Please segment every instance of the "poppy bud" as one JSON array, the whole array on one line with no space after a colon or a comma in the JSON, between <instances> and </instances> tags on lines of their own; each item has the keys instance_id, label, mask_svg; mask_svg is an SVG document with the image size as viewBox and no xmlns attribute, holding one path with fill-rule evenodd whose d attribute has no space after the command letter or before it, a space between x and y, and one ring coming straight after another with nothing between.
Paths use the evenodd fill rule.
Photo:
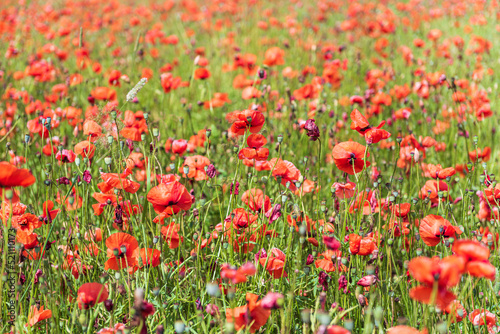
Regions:
<instances>
[{"instance_id":1,"label":"poppy bud","mask_svg":"<svg viewBox=\"0 0 500 334\"><path fill-rule=\"evenodd\" d=\"M156 334L164 334L164 327L163 325L159 325L156 329Z\"/></svg>"},{"instance_id":2,"label":"poppy bud","mask_svg":"<svg viewBox=\"0 0 500 334\"><path fill-rule=\"evenodd\" d=\"M177 320L174 324L174 326L176 333L183 333L185 329L185 325L183 321L179 320Z\"/></svg>"},{"instance_id":3,"label":"poppy bud","mask_svg":"<svg viewBox=\"0 0 500 334\"><path fill-rule=\"evenodd\" d=\"M311 310L305 309L301 311L301 318L303 323L308 324L310 323L311 319Z\"/></svg>"},{"instance_id":4,"label":"poppy bud","mask_svg":"<svg viewBox=\"0 0 500 334\"><path fill-rule=\"evenodd\" d=\"M317 313L317 318L319 321L323 326L327 326L331 322L331 318L329 314L323 311L321 311Z\"/></svg>"},{"instance_id":5,"label":"poppy bud","mask_svg":"<svg viewBox=\"0 0 500 334\"><path fill-rule=\"evenodd\" d=\"M213 297L216 297L220 295L220 291L219 286L218 284L214 282L215 283L208 283L206 287L206 290L209 295Z\"/></svg>"},{"instance_id":6,"label":"poppy bud","mask_svg":"<svg viewBox=\"0 0 500 334\"><path fill-rule=\"evenodd\" d=\"M6 199L11 200L13 198L13 194L14 194L12 190L13 189L8 189L4 191Z\"/></svg>"}]
</instances>

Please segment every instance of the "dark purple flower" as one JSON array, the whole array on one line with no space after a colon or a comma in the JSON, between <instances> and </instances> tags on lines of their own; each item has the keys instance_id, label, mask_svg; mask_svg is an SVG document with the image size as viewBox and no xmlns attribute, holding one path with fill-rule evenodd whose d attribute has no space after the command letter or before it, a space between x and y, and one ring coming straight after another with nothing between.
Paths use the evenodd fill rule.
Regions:
<instances>
[{"instance_id":1,"label":"dark purple flower","mask_svg":"<svg viewBox=\"0 0 500 334\"><path fill-rule=\"evenodd\" d=\"M87 184L91 184L90 183L92 179L92 176L90 172L87 170L86 169L83 173L83 182L84 180Z\"/></svg>"},{"instance_id":2,"label":"dark purple flower","mask_svg":"<svg viewBox=\"0 0 500 334\"><path fill-rule=\"evenodd\" d=\"M236 182L231 184L230 193L231 194L238 195L239 193L239 183L237 180Z\"/></svg>"},{"instance_id":3,"label":"dark purple flower","mask_svg":"<svg viewBox=\"0 0 500 334\"><path fill-rule=\"evenodd\" d=\"M195 302L197 311L198 310L202 310L203 308L200 298L198 297L196 301Z\"/></svg>"},{"instance_id":4,"label":"dark purple flower","mask_svg":"<svg viewBox=\"0 0 500 334\"><path fill-rule=\"evenodd\" d=\"M279 204L275 204L274 207L265 214L268 219L269 217L269 223L271 223L277 220L282 215L281 210L281 205Z\"/></svg>"},{"instance_id":5,"label":"dark purple flower","mask_svg":"<svg viewBox=\"0 0 500 334\"><path fill-rule=\"evenodd\" d=\"M315 120L313 119L308 119L305 124L304 127L304 129L308 131L307 134L307 136L311 139L309 140L315 141L319 138L320 134L318 126L315 124Z\"/></svg>"},{"instance_id":6,"label":"dark purple flower","mask_svg":"<svg viewBox=\"0 0 500 334\"><path fill-rule=\"evenodd\" d=\"M323 240L328 249L332 250L336 250L340 249L341 245L340 242L333 237L324 235L326 236L323 236Z\"/></svg>"},{"instance_id":7,"label":"dark purple flower","mask_svg":"<svg viewBox=\"0 0 500 334\"><path fill-rule=\"evenodd\" d=\"M215 165L211 164L207 167L206 174L209 178L213 178L217 175L217 171L214 166Z\"/></svg>"},{"instance_id":8,"label":"dark purple flower","mask_svg":"<svg viewBox=\"0 0 500 334\"><path fill-rule=\"evenodd\" d=\"M64 185L68 185L70 184L70 180L66 177L62 177L56 180L56 181L59 185L64 184Z\"/></svg>"},{"instance_id":9,"label":"dark purple flower","mask_svg":"<svg viewBox=\"0 0 500 334\"><path fill-rule=\"evenodd\" d=\"M341 275L338 280L339 288L337 289L342 290L342 288L344 293L348 293L348 283L347 279L345 275Z\"/></svg>"},{"instance_id":10,"label":"dark purple flower","mask_svg":"<svg viewBox=\"0 0 500 334\"><path fill-rule=\"evenodd\" d=\"M35 285L36 284L39 282L39 278L43 275L43 273L41 269L38 269L35 274L34 281Z\"/></svg>"},{"instance_id":11,"label":"dark purple flower","mask_svg":"<svg viewBox=\"0 0 500 334\"><path fill-rule=\"evenodd\" d=\"M318 276L318 283L323 286L323 291L327 291L328 289L328 281L330 277L329 276L326 272L322 271L321 271Z\"/></svg>"},{"instance_id":12,"label":"dark purple flower","mask_svg":"<svg viewBox=\"0 0 500 334\"><path fill-rule=\"evenodd\" d=\"M121 206L122 205L117 204L116 208L115 209L115 217L114 221L117 225L121 226L123 223L123 210Z\"/></svg>"},{"instance_id":13,"label":"dark purple flower","mask_svg":"<svg viewBox=\"0 0 500 334\"><path fill-rule=\"evenodd\" d=\"M104 301L104 305L106 310L109 312L113 311L114 305L113 306L113 301L110 299L108 299Z\"/></svg>"}]
</instances>

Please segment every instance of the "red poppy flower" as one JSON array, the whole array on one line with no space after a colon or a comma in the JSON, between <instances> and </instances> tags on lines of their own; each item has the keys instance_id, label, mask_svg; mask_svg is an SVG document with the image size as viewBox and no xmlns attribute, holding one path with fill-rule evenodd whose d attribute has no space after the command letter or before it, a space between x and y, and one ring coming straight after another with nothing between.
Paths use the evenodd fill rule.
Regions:
<instances>
[{"instance_id":1,"label":"red poppy flower","mask_svg":"<svg viewBox=\"0 0 500 334\"><path fill-rule=\"evenodd\" d=\"M172 143L172 153L176 154L181 155L187 150L188 143L187 140L183 139L177 139L179 140L174 140Z\"/></svg>"},{"instance_id":2,"label":"red poppy flower","mask_svg":"<svg viewBox=\"0 0 500 334\"><path fill-rule=\"evenodd\" d=\"M342 255L341 251L335 250L328 250L324 252L319 254L318 253L318 258L315 262L316 268L320 268L326 272L333 272L337 270L341 271L345 271L348 269L344 265L338 264L338 260Z\"/></svg>"},{"instance_id":3,"label":"red poppy flower","mask_svg":"<svg viewBox=\"0 0 500 334\"><path fill-rule=\"evenodd\" d=\"M427 165L423 164L422 163L424 171L426 177L430 177L436 179L445 179L454 175L455 175L456 171L455 168L451 167L445 168L443 169L440 164L436 165L428 164Z\"/></svg>"},{"instance_id":4,"label":"red poppy flower","mask_svg":"<svg viewBox=\"0 0 500 334\"><path fill-rule=\"evenodd\" d=\"M97 283L84 283L79 289L77 293L78 295L77 299L79 308L82 309L88 309L92 307L97 304L102 302L108 298L108 292L106 288L103 284Z\"/></svg>"},{"instance_id":5,"label":"red poppy flower","mask_svg":"<svg viewBox=\"0 0 500 334\"><path fill-rule=\"evenodd\" d=\"M210 160L204 156L198 155L193 156L188 156L184 161L183 165L179 168L179 172L181 173L184 178L192 178L197 181L201 181L209 179L204 168L210 164ZM187 168L187 175L185 172Z\"/></svg>"},{"instance_id":6,"label":"red poppy flower","mask_svg":"<svg viewBox=\"0 0 500 334\"><path fill-rule=\"evenodd\" d=\"M110 88L106 87L97 87L91 91L91 96L95 98L97 100L105 100L114 101L117 99L117 95L116 91Z\"/></svg>"},{"instance_id":7,"label":"red poppy flower","mask_svg":"<svg viewBox=\"0 0 500 334\"><path fill-rule=\"evenodd\" d=\"M133 194L137 192L140 188L140 184L130 180L126 178L131 174L131 170L127 167L124 172L120 174L116 173L101 173L100 177L104 182L97 184L98 188L104 193L106 193L113 189L122 189L127 192Z\"/></svg>"},{"instance_id":8,"label":"red poppy flower","mask_svg":"<svg viewBox=\"0 0 500 334\"><path fill-rule=\"evenodd\" d=\"M30 213L25 213L17 216L13 216L11 222L13 228L24 231L25 232L32 232L35 231L33 230L42 226L42 221L39 220L38 217Z\"/></svg>"},{"instance_id":9,"label":"red poppy flower","mask_svg":"<svg viewBox=\"0 0 500 334\"><path fill-rule=\"evenodd\" d=\"M445 309L445 313L450 314L452 314L451 321L451 323L461 322L466 316L467 318L467 313L465 309L460 303L458 300L455 300L449 304Z\"/></svg>"},{"instance_id":10,"label":"red poppy flower","mask_svg":"<svg viewBox=\"0 0 500 334\"><path fill-rule=\"evenodd\" d=\"M52 317L52 311L48 309L44 309L44 306L36 307L38 306L34 305L30 308L30 311L28 317L28 322L26 326L32 327L36 324L46 319L48 319Z\"/></svg>"},{"instance_id":11,"label":"red poppy flower","mask_svg":"<svg viewBox=\"0 0 500 334\"><path fill-rule=\"evenodd\" d=\"M264 65L271 66L282 65L284 64L284 60L283 58L285 53L284 50L283 50L278 47L273 47L267 50L266 51L264 57L265 57L264 61Z\"/></svg>"},{"instance_id":12,"label":"red poppy flower","mask_svg":"<svg viewBox=\"0 0 500 334\"><path fill-rule=\"evenodd\" d=\"M493 334L498 332L493 328L497 325L496 324L497 320L495 314L494 314L483 308L479 309L477 309L473 311L469 314L469 319L475 327L476 326L486 326L488 330L488 333Z\"/></svg>"},{"instance_id":13,"label":"red poppy flower","mask_svg":"<svg viewBox=\"0 0 500 334\"><path fill-rule=\"evenodd\" d=\"M260 212L262 209L265 213L269 211L271 207L270 198L266 195L264 195L263 191L259 189L254 188L246 191L242 194L242 201L253 211Z\"/></svg>"},{"instance_id":14,"label":"red poppy flower","mask_svg":"<svg viewBox=\"0 0 500 334\"><path fill-rule=\"evenodd\" d=\"M488 247L476 241L470 240L458 240L453 245L452 249L455 254L462 257L466 262L465 270L472 276L479 277L484 277L491 280L495 279L496 272L495 268L488 260L490 255L490 251Z\"/></svg>"},{"instance_id":15,"label":"red poppy flower","mask_svg":"<svg viewBox=\"0 0 500 334\"><path fill-rule=\"evenodd\" d=\"M272 170L272 175L276 178L281 177L281 184L285 186L289 185L290 190L294 191L297 189L295 185L295 181L298 181L301 175L300 171L296 168L294 164L288 161L277 158L272 158L268 163L268 168Z\"/></svg>"},{"instance_id":16,"label":"red poppy flower","mask_svg":"<svg viewBox=\"0 0 500 334\"><path fill-rule=\"evenodd\" d=\"M125 233L119 232L111 235L106 239L107 253L108 259L105 264L105 270L111 269L114 270L119 270L137 265L136 249L138 249L138 243L136 239L132 235Z\"/></svg>"},{"instance_id":17,"label":"red poppy flower","mask_svg":"<svg viewBox=\"0 0 500 334\"><path fill-rule=\"evenodd\" d=\"M489 147L485 147L484 149L480 149L474 150L469 152L469 158L474 162L479 159L485 162L489 161L491 156L491 148Z\"/></svg>"},{"instance_id":18,"label":"red poppy flower","mask_svg":"<svg viewBox=\"0 0 500 334\"><path fill-rule=\"evenodd\" d=\"M138 260L138 264L139 268L150 267L156 267L160 265L160 262L161 254L160 250L149 248L141 248L140 250L138 247L135 251L135 256Z\"/></svg>"},{"instance_id":19,"label":"red poppy flower","mask_svg":"<svg viewBox=\"0 0 500 334\"><path fill-rule=\"evenodd\" d=\"M83 126L84 135L89 137L89 139L93 142L102 135L102 127L96 122L92 120L86 120Z\"/></svg>"},{"instance_id":20,"label":"red poppy flower","mask_svg":"<svg viewBox=\"0 0 500 334\"><path fill-rule=\"evenodd\" d=\"M447 289L457 285L460 281L462 273L465 267L465 262L460 256L449 256L443 259L435 258L418 257L411 260L409 264L409 273L418 281L424 285L410 289L410 298L426 304L434 303L444 310L455 298L455 295ZM437 286L437 293L434 300L432 300L435 283Z\"/></svg>"},{"instance_id":21,"label":"red poppy flower","mask_svg":"<svg viewBox=\"0 0 500 334\"><path fill-rule=\"evenodd\" d=\"M316 85L312 84L307 84L302 87L298 89L293 92L293 95L297 100L314 99L318 97L321 90L321 88Z\"/></svg>"},{"instance_id":22,"label":"red poppy flower","mask_svg":"<svg viewBox=\"0 0 500 334\"><path fill-rule=\"evenodd\" d=\"M378 248L374 237L372 236L361 237L360 235L354 234L349 234L349 245L351 253L355 255L360 255L364 256L372 254Z\"/></svg>"},{"instance_id":23,"label":"red poppy flower","mask_svg":"<svg viewBox=\"0 0 500 334\"><path fill-rule=\"evenodd\" d=\"M429 198L433 206L437 206L439 201L445 201L449 199L445 196L439 199L439 192L448 192L448 186L445 182L432 180L428 180L425 184L421 189L419 193L419 197L424 200L424 199Z\"/></svg>"},{"instance_id":24,"label":"red poppy flower","mask_svg":"<svg viewBox=\"0 0 500 334\"><path fill-rule=\"evenodd\" d=\"M259 296L248 292L246 295L247 305L242 306L231 309L226 309L226 321L234 324L236 332L244 328L248 328L250 333L254 333L258 330L265 325L271 313L271 311L262 307L261 305L261 301L258 301Z\"/></svg>"},{"instance_id":25,"label":"red poppy flower","mask_svg":"<svg viewBox=\"0 0 500 334\"><path fill-rule=\"evenodd\" d=\"M373 128L369 123L365 117L355 108L351 113L350 117L352 121L351 125L351 129L355 130L362 135L364 135L366 142L370 144L374 144L379 142L390 137L391 135L390 133L380 128L385 125L385 121L382 121L377 127Z\"/></svg>"},{"instance_id":26,"label":"red poppy flower","mask_svg":"<svg viewBox=\"0 0 500 334\"><path fill-rule=\"evenodd\" d=\"M370 162L366 161L365 163L364 158L366 147L356 142L349 141L340 143L335 146L332 151L332 156L334 160L335 165L342 171L348 174L353 175L362 171L366 164L366 167L370 166ZM367 153L367 157L369 157L369 153Z\"/></svg>"},{"instance_id":27,"label":"red poppy flower","mask_svg":"<svg viewBox=\"0 0 500 334\"><path fill-rule=\"evenodd\" d=\"M411 327L400 325L402 326L399 326L393 327L388 330L387 334L428 334L428 331L425 329L421 331Z\"/></svg>"},{"instance_id":28,"label":"red poppy flower","mask_svg":"<svg viewBox=\"0 0 500 334\"><path fill-rule=\"evenodd\" d=\"M251 134L247 139L247 143L248 147L241 149L238 155L239 159L254 159L258 161L264 161L268 159L269 153L269 149L261 147L267 143L266 138L260 134Z\"/></svg>"},{"instance_id":29,"label":"red poppy flower","mask_svg":"<svg viewBox=\"0 0 500 334\"><path fill-rule=\"evenodd\" d=\"M250 213L246 211L242 208L235 208L231 213L228 219L230 218L234 227L234 228L239 229L246 228L248 227L255 222L258 218L258 216Z\"/></svg>"},{"instance_id":30,"label":"red poppy flower","mask_svg":"<svg viewBox=\"0 0 500 334\"><path fill-rule=\"evenodd\" d=\"M83 158L88 157L86 158L91 159L94 155L96 149L94 145L90 141L86 140L75 145L74 150L74 152L78 155L82 156Z\"/></svg>"},{"instance_id":31,"label":"red poppy flower","mask_svg":"<svg viewBox=\"0 0 500 334\"><path fill-rule=\"evenodd\" d=\"M159 214L164 213L164 218L178 213L181 210L187 211L191 208L192 202L192 197L186 188L178 181L173 181L168 183L162 183L157 186L152 188L147 195L147 199L153 206L154 211Z\"/></svg>"},{"instance_id":32,"label":"red poppy flower","mask_svg":"<svg viewBox=\"0 0 500 334\"><path fill-rule=\"evenodd\" d=\"M351 198L354 196L355 192L356 184L352 182L348 182L344 184L336 182L332 185L332 191L335 191L335 194L338 199L346 199Z\"/></svg>"},{"instance_id":33,"label":"red poppy flower","mask_svg":"<svg viewBox=\"0 0 500 334\"><path fill-rule=\"evenodd\" d=\"M221 267L221 277L222 279L230 281L235 284L243 283L247 281L247 277L255 275L256 271L255 265L251 262L247 262L249 263L244 264L239 268L232 267L227 264L223 264Z\"/></svg>"},{"instance_id":34,"label":"red poppy flower","mask_svg":"<svg viewBox=\"0 0 500 334\"><path fill-rule=\"evenodd\" d=\"M27 169L19 169L7 162L3 161L4 162L0 162L0 187L9 188L18 186L27 187L35 183L36 179Z\"/></svg>"},{"instance_id":35,"label":"red poppy flower","mask_svg":"<svg viewBox=\"0 0 500 334\"><path fill-rule=\"evenodd\" d=\"M202 68L197 68L194 73L194 79L199 79L204 80L210 77L211 74L210 73L206 68L200 67Z\"/></svg>"},{"instance_id":36,"label":"red poppy flower","mask_svg":"<svg viewBox=\"0 0 500 334\"><path fill-rule=\"evenodd\" d=\"M184 241L183 237L179 235L180 225L175 223L176 222L173 222L166 226L163 226L161 230L161 234L163 235L164 239L167 243L167 244L170 249L174 249L178 247L180 243Z\"/></svg>"},{"instance_id":37,"label":"red poppy flower","mask_svg":"<svg viewBox=\"0 0 500 334\"><path fill-rule=\"evenodd\" d=\"M43 213L41 217L43 217L44 221L49 223L56 218L60 210L61 209L52 210L54 207L54 203L50 200L43 202Z\"/></svg>"},{"instance_id":38,"label":"red poppy flower","mask_svg":"<svg viewBox=\"0 0 500 334\"><path fill-rule=\"evenodd\" d=\"M429 246L435 246L440 243L443 238L455 237L456 234L460 235L462 232L460 228L452 225L449 221L440 216L431 214L423 218L420 222L419 226L419 230L420 236L424 243Z\"/></svg>"},{"instance_id":39,"label":"red poppy flower","mask_svg":"<svg viewBox=\"0 0 500 334\"><path fill-rule=\"evenodd\" d=\"M286 261L286 256L282 251L277 248L272 248L267 256L259 258L259 263L264 266L271 276L276 279L288 276L284 268Z\"/></svg>"},{"instance_id":40,"label":"red poppy flower","mask_svg":"<svg viewBox=\"0 0 500 334\"><path fill-rule=\"evenodd\" d=\"M244 135L247 129L252 133L258 133L262 128L265 122L265 117L260 111L256 110L246 110L242 111L236 111L226 114L226 120L232 124L229 131L231 135L239 136Z\"/></svg>"}]
</instances>

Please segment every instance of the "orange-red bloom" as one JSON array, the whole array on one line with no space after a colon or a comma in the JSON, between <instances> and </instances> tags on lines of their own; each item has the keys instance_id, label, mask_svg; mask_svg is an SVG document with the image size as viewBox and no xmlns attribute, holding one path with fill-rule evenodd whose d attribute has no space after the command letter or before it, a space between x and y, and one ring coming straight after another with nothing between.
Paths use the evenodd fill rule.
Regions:
<instances>
[{"instance_id":1,"label":"orange-red bloom","mask_svg":"<svg viewBox=\"0 0 500 334\"><path fill-rule=\"evenodd\" d=\"M132 235L125 233L119 232L111 235L106 239L107 253L108 259L105 264L105 270L119 270L137 265L136 251L138 248L138 243L136 239Z\"/></svg>"},{"instance_id":2,"label":"orange-red bloom","mask_svg":"<svg viewBox=\"0 0 500 334\"><path fill-rule=\"evenodd\" d=\"M28 322L26 326L32 327L39 322L44 321L42 320L48 319L52 317L52 311L48 309L44 309L44 306L40 306L39 308L35 305L33 305L30 309L29 315L28 318Z\"/></svg>"},{"instance_id":3,"label":"orange-red bloom","mask_svg":"<svg viewBox=\"0 0 500 334\"><path fill-rule=\"evenodd\" d=\"M35 177L26 169L18 169L13 165L7 162L3 161L4 162L0 162L0 187L9 188L18 186L27 187L35 183Z\"/></svg>"},{"instance_id":4,"label":"orange-red bloom","mask_svg":"<svg viewBox=\"0 0 500 334\"><path fill-rule=\"evenodd\" d=\"M192 197L186 188L178 181L173 181L166 183L162 183L157 186L152 188L147 195L147 199L153 206L154 211L159 214L163 214L164 218L176 214L182 210L186 211L190 209L192 204Z\"/></svg>"},{"instance_id":5,"label":"orange-red bloom","mask_svg":"<svg viewBox=\"0 0 500 334\"><path fill-rule=\"evenodd\" d=\"M449 256L441 260L438 258L417 257L410 261L409 266L409 273L418 281L424 285L410 289L410 297L423 303L428 304L437 304L443 310L457 297L447 289L456 286L460 281L461 276L465 266L465 261L460 256ZM435 295L432 293L436 291Z\"/></svg>"},{"instance_id":6,"label":"orange-red bloom","mask_svg":"<svg viewBox=\"0 0 500 334\"><path fill-rule=\"evenodd\" d=\"M342 171L348 174L353 175L362 171L365 166L367 167L370 166L370 162L364 161L364 157L366 149L364 146L356 142L349 141L340 143L335 146L332 151L332 156L334 160L335 165ZM369 153L366 153L366 157L369 157Z\"/></svg>"},{"instance_id":7,"label":"orange-red bloom","mask_svg":"<svg viewBox=\"0 0 500 334\"><path fill-rule=\"evenodd\" d=\"M79 308L82 309L88 309L92 307L97 304L102 302L108 298L108 292L106 288L103 284L97 283L85 283L80 287L78 291L78 295L77 299Z\"/></svg>"},{"instance_id":8,"label":"orange-red bloom","mask_svg":"<svg viewBox=\"0 0 500 334\"><path fill-rule=\"evenodd\" d=\"M462 232L460 228L452 225L449 221L440 216L431 214L425 217L420 221L419 230L420 236L425 244L429 246L435 246L439 244L442 239L451 237L455 237L456 234L460 235Z\"/></svg>"},{"instance_id":9,"label":"orange-red bloom","mask_svg":"<svg viewBox=\"0 0 500 334\"><path fill-rule=\"evenodd\" d=\"M262 327L267 321L271 313L271 311L262 307L257 295L251 293L247 293L246 296L247 304L233 309L226 309L226 321L233 323L234 321L235 330L238 331L241 329L246 328L252 333L254 333Z\"/></svg>"}]
</instances>

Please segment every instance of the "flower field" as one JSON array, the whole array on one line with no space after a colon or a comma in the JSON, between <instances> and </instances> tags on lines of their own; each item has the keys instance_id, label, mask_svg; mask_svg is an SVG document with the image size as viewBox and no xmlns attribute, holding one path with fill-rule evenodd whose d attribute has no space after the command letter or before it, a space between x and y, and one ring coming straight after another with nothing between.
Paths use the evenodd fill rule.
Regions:
<instances>
[{"instance_id":1,"label":"flower field","mask_svg":"<svg viewBox=\"0 0 500 334\"><path fill-rule=\"evenodd\" d=\"M492 1L248 0L107 0L3 0L0 6L0 109L1 333L97 333L101 334L156 333L448 334L500 333L500 224L500 186L496 179L500 162L498 96L500 2Z\"/></svg>"}]
</instances>

